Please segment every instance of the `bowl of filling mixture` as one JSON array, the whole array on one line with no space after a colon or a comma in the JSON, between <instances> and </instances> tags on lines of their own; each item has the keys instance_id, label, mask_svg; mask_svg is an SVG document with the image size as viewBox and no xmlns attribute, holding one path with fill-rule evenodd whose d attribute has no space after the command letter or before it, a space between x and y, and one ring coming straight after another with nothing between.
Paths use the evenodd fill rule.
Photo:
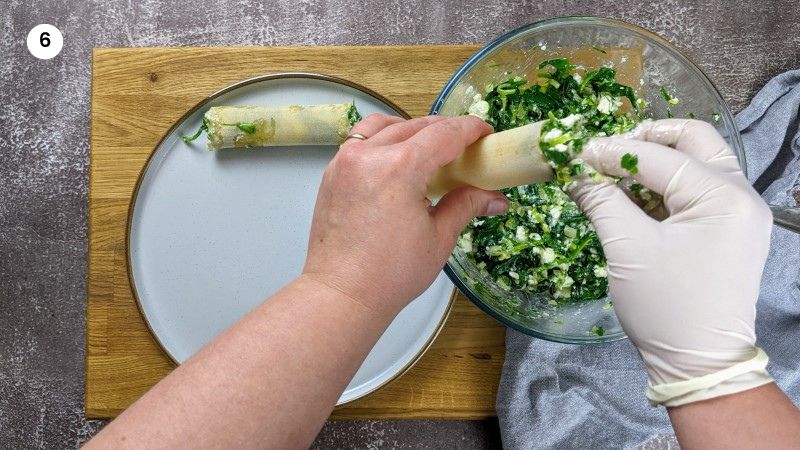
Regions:
<instances>
[{"instance_id":1,"label":"bowl of filling mixture","mask_svg":"<svg viewBox=\"0 0 800 450\"><path fill-rule=\"evenodd\" d=\"M543 120L538 147L553 168L556 177L552 182L503 189L511 205L506 215L474 219L462 233L445 269L458 288L476 305L503 324L524 333L551 341L570 343L602 343L626 337L614 313L613 300L608 291L608 270L602 247L592 225L563 189L579 175L601 176L580 162L580 147L592 137L621 134L634 128L641 121L673 117L698 119L712 123L725 138L743 165L743 146L732 115L717 89L700 69L665 39L634 25L614 20L589 17L564 17L534 23L509 32L488 44L462 65L444 87L430 113L451 116L470 114L481 117L499 132ZM643 209L656 212L661 206L661 198L629 177L615 180ZM635 174L637 159L629 154L619 164Z\"/></svg>"}]
</instances>

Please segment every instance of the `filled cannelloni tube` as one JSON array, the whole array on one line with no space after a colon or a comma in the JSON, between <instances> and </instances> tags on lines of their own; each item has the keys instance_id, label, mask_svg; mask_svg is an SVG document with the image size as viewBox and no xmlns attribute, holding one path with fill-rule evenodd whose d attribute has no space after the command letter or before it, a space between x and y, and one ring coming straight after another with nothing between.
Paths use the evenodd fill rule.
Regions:
<instances>
[{"instance_id":1,"label":"filled cannelloni tube","mask_svg":"<svg viewBox=\"0 0 800 450\"><path fill-rule=\"evenodd\" d=\"M193 135L182 138L188 143L196 139L205 131L208 137L208 150L272 146L309 145L337 145L342 143L347 137L351 128L361 117L354 104L336 104L269 106L222 106L212 107L205 113L201 128Z\"/></svg>"}]
</instances>

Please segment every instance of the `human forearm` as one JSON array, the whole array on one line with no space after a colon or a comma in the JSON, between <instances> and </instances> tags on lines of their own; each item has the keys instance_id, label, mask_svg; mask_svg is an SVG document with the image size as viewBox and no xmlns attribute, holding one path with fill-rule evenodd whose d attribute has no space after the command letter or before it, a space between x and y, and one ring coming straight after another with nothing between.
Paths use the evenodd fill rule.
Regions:
<instances>
[{"instance_id":1,"label":"human forearm","mask_svg":"<svg viewBox=\"0 0 800 450\"><path fill-rule=\"evenodd\" d=\"M295 448L308 446L364 358L397 313L430 285L445 263L461 230L474 216L503 213L509 207L504 195L467 186L448 193L434 207L426 197L427 187L435 173L463 152L464 148L490 132L492 128L476 117L428 117L409 120L375 114L356 124L352 131L362 138L347 139L324 172L312 222L306 264L301 277L262 304L157 385L95 438L89 445L108 447L172 447Z\"/></svg>"},{"instance_id":2,"label":"human forearm","mask_svg":"<svg viewBox=\"0 0 800 450\"><path fill-rule=\"evenodd\" d=\"M301 277L258 307L167 377L106 428L91 444L173 447L181 446L198 447L253 447L286 448L308 446L361 362L392 318L395 312L370 309L333 290L306 277Z\"/></svg>"},{"instance_id":3,"label":"human forearm","mask_svg":"<svg viewBox=\"0 0 800 450\"><path fill-rule=\"evenodd\" d=\"M800 411L773 382L760 387L735 394L714 398L667 409L682 449L700 448L708 449L721 448L800 448Z\"/></svg>"}]
</instances>

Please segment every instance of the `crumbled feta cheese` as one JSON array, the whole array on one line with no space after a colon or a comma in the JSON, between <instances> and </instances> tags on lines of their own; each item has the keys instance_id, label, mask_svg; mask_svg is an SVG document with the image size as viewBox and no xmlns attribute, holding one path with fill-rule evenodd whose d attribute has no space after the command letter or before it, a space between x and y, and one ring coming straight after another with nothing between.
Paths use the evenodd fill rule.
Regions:
<instances>
[{"instance_id":1,"label":"crumbled feta cheese","mask_svg":"<svg viewBox=\"0 0 800 450\"><path fill-rule=\"evenodd\" d=\"M595 265L593 272L596 277L600 277L604 278L607 277L607 272L604 266Z\"/></svg>"},{"instance_id":2,"label":"crumbled feta cheese","mask_svg":"<svg viewBox=\"0 0 800 450\"><path fill-rule=\"evenodd\" d=\"M546 132L542 137L542 141L548 143L552 142L557 139L563 135L563 133L560 129L556 128L554 128Z\"/></svg>"},{"instance_id":3,"label":"crumbled feta cheese","mask_svg":"<svg viewBox=\"0 0 800 450\"><path fill-rule=\"evenodd\" d=\"M475 94L472 105L468 109L468 114L479 117L483 120L487 120L489 111L489 103L483 100L481 94Z\"/></svg>"},{"instance_id":4,"label":"crumbled feta cheese","mask_svg":"<svg viewBox=\"0 0 800 450\"><path fill-rule=\"evenodd\" d=\"M542 263L547 264L552 263L555 259L556 255L553 249L548 247L543 249L540 256L542 261Z\"/></svg>"},{"instance_id":5,"label":"crumbled feta cheese","mask_svg":"<svg viewBox=\"0 0 800 450\"><path fill-rule=\"evenodd\" d=\"M509 271L509 276L516 281L517 280L519 280L519 275L517 272L513 271Z\"/></svg>"},{"instance_id":6,"label":"crumbled feta cheese","mask_svg":"<svg viewBox=\"0 0 800 450\"><path fill-rule=\"evenodd\" d=\"M560 123L564 126L570 128L572 128L575 124L576 123L582 119L583 119L583 116L579 114L572 114L562 119L560 119Z\"/></svg>"},{"instance_id":7,"label":"crumbled feta cheese","mask_svg":"<svg viewBox=\"0 0 800 450\"><path fill-rule=\"evenodd\" d=\"M516 239L519 241L526 241L528 240L527 231L525 227L521 226L517 226L516 231Z\"/></svg>"},{"instance_id":8,"label":"crumbled feta cheese","mask_svg":"<svg viewBox=\"0 0 800 450\"><path fill-rule=\"evenodd\" d=\"M473 250L473 238L471 232L467 232L461 234L458 239L457 243L459 248L466 253L471 253Z\"/></svg>"},{"instance_id":9,"label":"crumbled feta cheese","mask_svg":"<svg viewBox=\"0 0 800 450\"><path fill-rule=\"evenodd\" d=\"M550 211L549 213L551 218L551 223L554 223L559 221L562 210L563 209L559 206L554 206Z\"/></svg>"},{"instance_id":10,"label":"crumbled feta cheese","mask_svg":"<svg viewBox=\"0 0 800 450\"><path fill-rule=\"evenodd\" d=\"M575 238L577 234L577 230L576 229L569 226L564 227L564 235L568 237L573 239Z\"/></svg>"},{"instance_id":11,"label":"crumbled feta cheese","mask_svg":"<svg viewBox=\"0 0 800 450\"><path fill-rule=\"evenodd\" d=\"M604 114L611 114L617 110L622 104L621 100L614 98L609 95L601 95L598 102L597 109L600 112Z\"/></svg>"},{"instance_id":12,"label":"crumbled feta cheese","mask_svg":"<svg viewBox=\"0 0 800 450\"><path fill-rule=\"evenodd\" d=\"M568 150L568 148L566 144L560 143L561 144L557 144L553 147L556 151L563 152L567 152Z\"/></svg>"}]
</instances>

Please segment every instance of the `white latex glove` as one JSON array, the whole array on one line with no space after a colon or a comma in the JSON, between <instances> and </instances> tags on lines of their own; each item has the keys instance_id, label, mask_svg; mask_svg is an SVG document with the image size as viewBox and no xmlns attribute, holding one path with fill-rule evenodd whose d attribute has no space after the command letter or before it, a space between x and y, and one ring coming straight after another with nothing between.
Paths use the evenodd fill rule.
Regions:
<instances>
[{"instance_id":1,"label":"white latex glove","mask_svg":"<svg viewBox=\"0 0 800 450\"><path fill-rule=\"evenodd\" d=\"M660 222L644 214L616 184L580 181L571 193L595 226L607 259L610 291L616 313L626 333L638 349L647 367L649 378L648 398L654 403L674 406L747 390L773 381L766 371L767 355L755 346L754 320L761 276L768 251L771 227L771 212L745 178L735 157L722 138L710 124L693 120L673 119L644 123L627 137L595 138L585 146L581 158L601 173L620 176L631 175L619 165L623 155L630 153L638 156L638 173L633 177L646 187L662 195L669 217Z\"/></svg>"}]
</instances>

